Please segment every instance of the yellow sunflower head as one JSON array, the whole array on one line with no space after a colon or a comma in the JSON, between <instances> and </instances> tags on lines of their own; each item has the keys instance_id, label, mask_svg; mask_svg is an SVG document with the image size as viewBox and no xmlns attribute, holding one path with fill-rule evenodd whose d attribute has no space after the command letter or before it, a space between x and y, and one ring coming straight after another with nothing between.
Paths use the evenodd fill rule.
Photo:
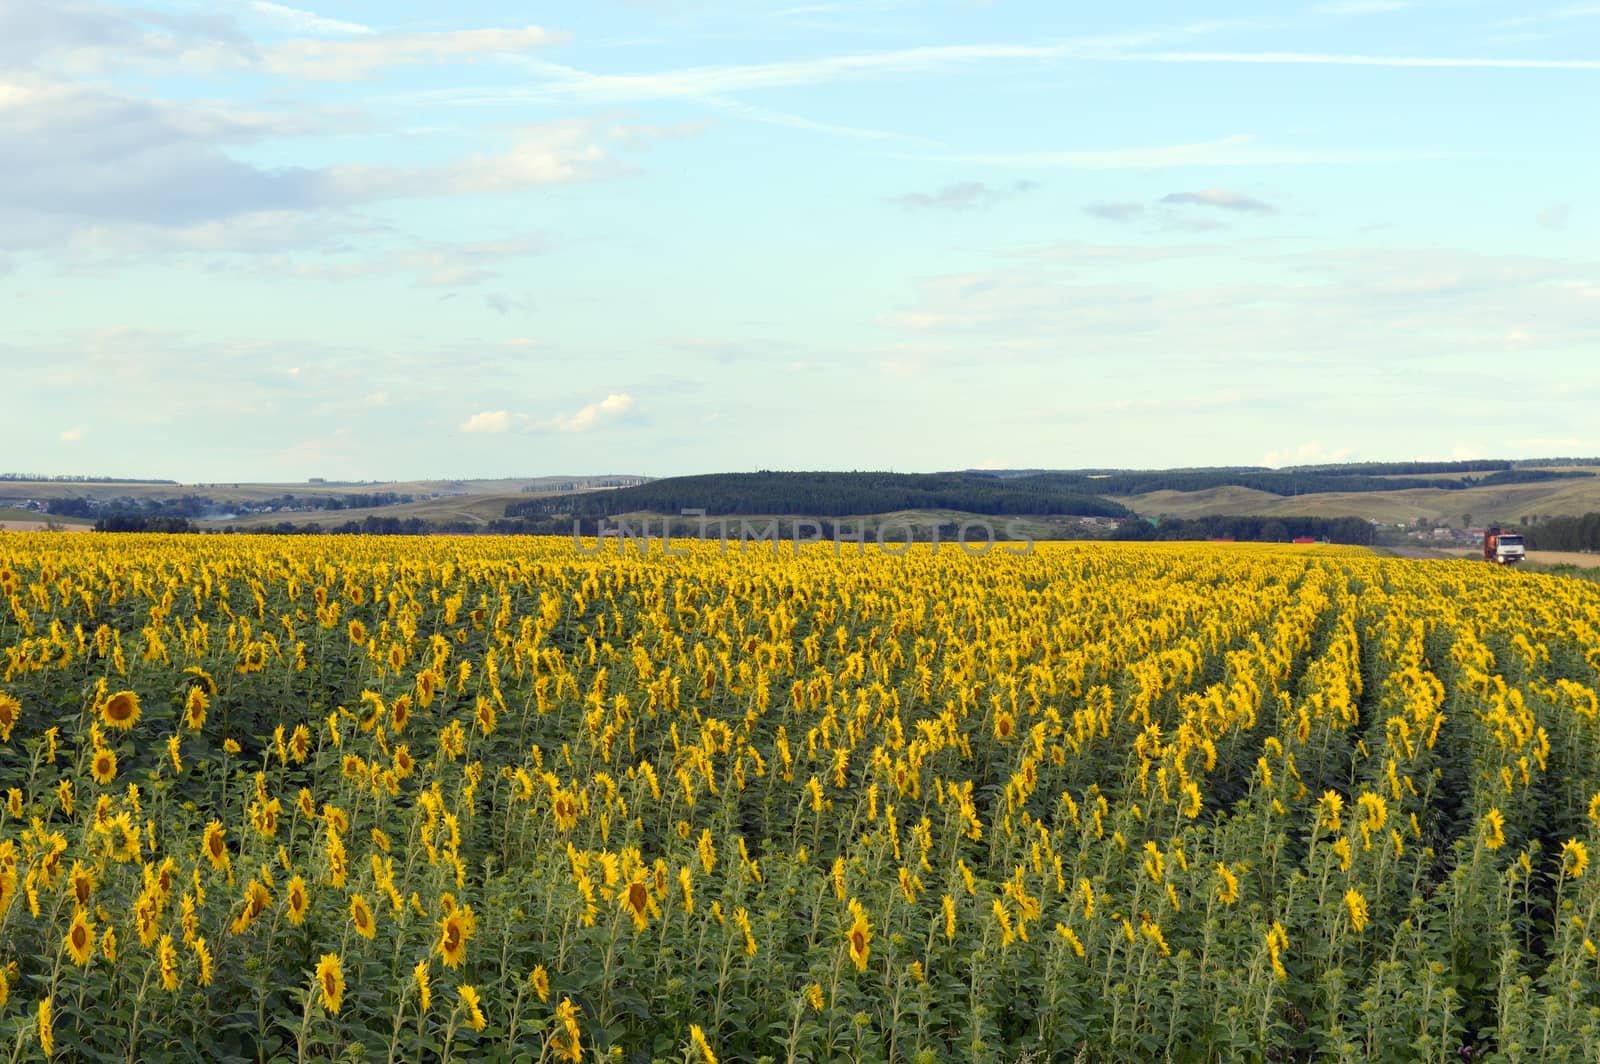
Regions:
<instances>
[{"instance_id":1,"label":"yellow sunflower head","mask_svg":"<svg viewBox=\"0 0 1600 1064\"><path fill-rule=\"evenodd\" d=\"M136 724L142 713L140 702L137 693L127 690L123 690L115 693L108 698L101 709L101 718L106 726L120 730L129 730Z\"/></svg>"}]
</instances>

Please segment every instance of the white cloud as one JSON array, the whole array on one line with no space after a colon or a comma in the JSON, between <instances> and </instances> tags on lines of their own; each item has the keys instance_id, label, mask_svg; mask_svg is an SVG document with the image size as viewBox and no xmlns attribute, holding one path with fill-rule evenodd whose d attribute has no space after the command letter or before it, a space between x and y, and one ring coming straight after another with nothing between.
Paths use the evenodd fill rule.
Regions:
<instances>
[{"instance_id":1,"label":"white cloud","mask_svg":"<svg viewBox=\"0 0 1600 1064\"><path fill-rule=\"evenodd\" d=\"M269 73L290 77L337 81L356 81L393 66L473 61L481 57L513 55L566 42L570 36L534 25L518 29L479 29L402 34L374 33L344 40L295 39L260 48L258 66Z\"/></svg>"},{"instance_id":2,"label":"white cloud","mask_svg":"<svg viewBox=\"0 0 1600 1064\"><path fill-rule=\"evenodd\" d=\"M627 167L610 155L600 142L597 124L589 119L568 119L520 129L510 150L497 154L483 154L439 167L406 168L358 165L337 166L322 172L330 200L355 202L378 199L505 193L536 186L574 183L627 173Z\"/></svg>"},{"instance_id":3,"label":"white cloud","mask_svg":"<svg viewBox=\"0 0 1600 1064\"><path fill-rule=\"evenodd\" d=\"M1382 152L1339 150L1293 150L1254 146L1256 138L1249 134L1235 134L1217 140L1139 148L940 155L927 157L939 161L1002 167L1036 167L1093 170L1300 165L1336 165L1378 163L1437 158L1439 153L1416 151Z\"/></svg>"},{"instance_id":4,"label":"white cloud","mask_svg":"<svg viewBox=\"0 0 1600 1064\"><path fill-rule=\"evenodd\" d=\"M269 0L253 0L244 10L303 34L337 35L340 39L310 36L261 42L242 31L234 17L213 12L173 13L94 0L0 0L0 67L15 58L17 65L100 76L116 68L148 68L165 74L247 69L290 78L343 81L358 80L394 66L472 62L483 57L516 55L566 42L571 35L532 25L516 28L485 28L405 33L375 31L364 24L334 19Z\"/></svg>"},{"instance_id":5,"label":"white cloud","mask_svg":"<svg viewBox=\"0 0 1600 1064\"><path fill-rule=\"evenodd\" d=\"M106 89L25 74L0 77L0 158L28 158L28 167L0 167L0 249L76 242L92 252L149 250L196 251L330 244L329 231L373 226L345 215L307 219L322 208L348 208L384 199L513 193L537 187L618 177L632 170L610 150L613 139L629 131L612 119L568 119L520 128L506 147L431 166L355 165L268 168L240 159L233 149L271 137L323 132L335 116L245 111L198 103L141 99Z\"/></svg>"},{"instance_id":6,"label":"white cloud","mask_svg":"<svg viewBox=\"0 0 1600 1064\"><path fill-rule=\"evenodd\" d=\"M1212 188L1197 192L1182 192L1168 194L1162 198L1162 202L1167 204L1205 206L1234 211L1256 213L1273 213L1276 209L1272 205L1244 194L1217 188Z\"/></svg>"},{"instance_id":7,"label":"white cloud","mask_svg":"<svg viewBox=\"0 0 1600 1064\"><path fill-rule=\"evenodd\" d=\"M1035 190L1040 186L1034 181L1017 181L1005 186L990 186L981 182L964 181L946 185L933 193L910 193L895 197L892 201L908 208L937 209L959 211L986 209L1018 195Z\"/></svg>"},{"instance_id":8,"label":"white cloud","mask_svg":"<svg viewBox=\"0 0 1600 1064\"><path fill-rule=\"evenodd\" d=\"M267 275L317 281L358 280L391 275L410 276L418 288L458 288L478 284L499 276L490 266L544 253L549 243L537 233L490 240L454 244L431 243L409 248L398 248L365 257L323 257L305 260L287 255L272 255L245 268Z\"/></svg>"},{"instance_id":9,"label":"white cloud","mask_svg":"<svg viewBox=\"0 0 1600 1064\"><path fill-rule=\"evenodd\" d=\"M1540 70L1600 70L1600 60L1577 59L1507 58L1445 56L1394 56L1344 53L1268 52L1160 52L1144 53L1130 52L1102 58L1112 61L1188 64L1242 65L1317 65L1404 68Z\"/></svg>"},{"instance_id":10,"label":"white cloud","mask_svg":"<svg viewBox=\"0 0 1600 1064\"><path fill-rule=\"evenodd\" d=\"M65 430L60 435L60 439L65 442L77 442L82 440L87 432L87 427L82 425L78 425Z\"/></svg>"},{"instance_id":11,"label":"white cloud","mask_svg":"<svg viewBox=\"0 0 1600 1064\"><path fill-rule=\"evenodd\" d=\"M1274 468L1289 465L1315 465L1340 463L1348 460L1352 453L1350 447L1341 447L1329 450L1319 441L1314 440L1302 443L1295 447L1269 451L1263 458L1261 464Z\"/></svg>"},{"instance_id":12,"label":"white cloud","mask_svg":"<svg viewBox=\"0 0 1600 1064\"><path fill-rule=\"evenodd\" d=\"M460 431L467 433L481 433L486 434L503 433L511 429L516 419L510 412L503 410L481 412L473 415L459 426Z\"/></svg>"},{"instance_id":13,"label":"white cloud","mask_svg":"<svg viewBox=\"0 0 1600 1064\"><path fill-rule=\"evenodd\" d=\"M1556 203L1542 210L1537 214L1536 219L1539 225L1544 228L1554 230L1565 229L1572 215L1571 203Z\"/></svg>"},{"instance_id":14,"label":"white cloud","mask_svg":"<svg viewBox=\"0 0 1600 1064\"><path fill-rule=\"evenodd\" d=\"M370 26L324 17L311 12L261 0L253 0L249 7L254 11L286 25L299 32L338 34L367 35L375 32Z\"/></svg>"},{"instance_id":15,"label":"white cloud","mask_svg":"<svg viewBox=\"0 0 1600 1064\"><path fill-rule=\"evenodd\" d=\"M636 403L631 395L624 393L612 393L603 400L587 405L570 415L558 416L547 423L546 427L556 431L571 433L587 432L624 418L635 409Z\"/></svg>"}]
</instances>

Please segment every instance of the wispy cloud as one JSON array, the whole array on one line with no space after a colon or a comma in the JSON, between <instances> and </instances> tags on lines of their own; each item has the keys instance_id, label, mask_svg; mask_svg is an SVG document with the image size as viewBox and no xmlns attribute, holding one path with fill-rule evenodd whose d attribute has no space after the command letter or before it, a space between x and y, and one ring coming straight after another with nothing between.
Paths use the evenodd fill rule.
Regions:
<instances>
[{"instance_id":1,"label":"wispy cloud","mask_svg":"<svg viewBox=\"0 0 1600 1064\"><path fill-rule=\"evenodd\" d=\"M1038 150L1010 153L975 153L929 156L938 161L972 165L1097 170L1326 165L1357 165L1441 157L1439 153L1423 151L1371 151L1332 149L1318 150L1277 148L1257 145L1254 135L1238 134L1212 141L1133 148L1077 150Z\"/></svg>"},{"instance_id":2,"label":"wispy cloud","mask_svg":"<svg viewBox=\"0 0 1600 1064\"><path fill-rule=\"evenodd\" d=\"M28 0L0 0L0 61L11 61L20 67L99 75L122 68L147 68L169 75L176 73L203 74L242 69L298 79L337 81L361 80L393 67L468 61L487 56L515 56L567 42L571 35L534 25L402 33L380 32L363 24L333 19L269 0L254 0L244 10L306 35L271 41L256 40L241 28L233 12L169 13L143 7L90 0L52 0L48 5Z\"/></svg>"},{"instance_id":3,"label":"wispy cloud","mask_svg":"<svg viewBox=\"0 0 1600 1064\"><path fill-rule=\"evenodd\" d=\"M1093 217L1108 221L1121 222L1136 220L1144 215L1146 207L1142 204L1135 202L1099 202L1086 205L1083 209L1085 213Z\"/></svg>"},{"instance_id":4,"label":"wispy cloud","mask_svg":"<svg viewBox=\"0 0 1600 1064\"><path fill-rule=\"evenodd\" d=\"M910 193L895 197L891 201L908 208L965 211L988 208L1022 194L1036 190L1040 186L1034 181L1017 181L1008 185L992 186L977 181L965 181L946 185L932 193Z\"/></svg>"},{"instance_id":5,"label":"wispy cloud","mask_svg":"<svg viewBox=\"0 0 1600 1064\"><path fill-rule=\"evenodd\" d=\"M1558 203L1545 208L1537 213L1536 219L1538 224L1544 228L1554 230L1565 229L1572 215L1571 203Z\"/></svg>"},{"instance_id":6,"label":"wispy cloud","mask_svg":"<svg viewBox=\"0 0 1600 1064\"><path fill-rule=\"evenodd\" d=\"M1161 202L1169 205L1213 207L1226 210L1250 213L1273 213L1277 209L1270 204L1243 194L1222 189L1213 188L1197 192L1177 192L1163 196Z\"/></svg>"},{"instance_id":7,"label":"wispy cloud","mask_svg":"<svg viewBox=\"0 0 1600 1064\"><path fill-rule=\"evenodd\" d=\"M1293 65L1452 69L1552 70L1600 70L1600 60L1578 59L1466 57L1460 56L1397 56L1358 54L1300 52L1130 52L1099 57L1110 61L1160 63L1238 65Z\"/></svg>"},{"instance_id":8,"label":"wispy cloud","mask_svg":"<svg viewBox=\"0 0 1600 1064\"><path fill-rule=\"evenodd\" d=\"M333 202L501 193L544 185L566 184L622 175L628 168L608 152L600 141L606 130L590 119L570 119L520 129L511 148L503 153L478 155L458 162L432 167L401 167L354 165L332 167L317 173L318 194Z\"/></svg>"},{"instance_id":9,"label":"wispy cloud","mask_svg":"<svg viewBox=\"0 0 1600 1064\"><path fill-rule=\"evenodd\" d=\"M460 288L479 284L499 276L494 266L547 252L549 243L541 234L528 234L483 241L454 243L433 242L360 257L328 256L306 259L274 254L249 268L266 275L317 281L361 280L383 276L410 277L418 288ZM490 308L502 314L513 308L512 301L503 295L491 298Z\"/></svg>"},{"instance_id":10,"label":"wispy cloud","mask_svg":"<svg viewBox=\"0 0 1600 1064\"><path fill-rule=\"evenodd\" d=\"M481 29L400 34L372 34L344 40L296 39L261 48L259 66L269 74L332 81L360 81L380 70L397 66L444 63L491 55L511 56L566 42L570 36L535 26L516 29Z\"/></svg>"},{"instance_id":11,"label":"wispy cloud","mask_svg":"<svg viewBox=\"0 0 1600 1064\"><path fill-rule=\"evenodd\" d=\"M311 12L263 0L254 0L249 5L251 10L285 25L298 32L331 34L366 35L376 32L370 27L363 24L324 17Z\"/></svg>"}]
</instances>

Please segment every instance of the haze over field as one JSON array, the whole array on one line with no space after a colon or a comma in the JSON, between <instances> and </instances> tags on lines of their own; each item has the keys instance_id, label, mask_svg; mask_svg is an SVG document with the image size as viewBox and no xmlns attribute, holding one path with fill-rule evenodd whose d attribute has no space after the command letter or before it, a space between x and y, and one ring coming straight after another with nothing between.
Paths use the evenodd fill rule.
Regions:
<instances>
[{"instance_id":1,"label":"haze over field","mask_svg":"<svg viewBox=\"0 0 1600 1064\"><path fill-rule=\"evenodd\" d=\"M662 474L761 468L1136 467L1596 453L1600 300L1593 105L1600 82L1600 8L1579 4L1346 0L1298 5L1166 2L1127 7L1016 2L603 0L586 5L255 0L0 0L0 360L10 397L0 436L10 469L237 481L518 476L561 469Z\"/></svg>"}]
</instances>

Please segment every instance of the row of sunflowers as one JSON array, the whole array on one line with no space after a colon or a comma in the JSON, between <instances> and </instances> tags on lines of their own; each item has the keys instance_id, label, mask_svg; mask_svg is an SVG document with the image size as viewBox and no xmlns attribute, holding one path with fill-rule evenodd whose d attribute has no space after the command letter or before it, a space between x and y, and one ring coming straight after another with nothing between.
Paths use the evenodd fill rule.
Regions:
<instances>
[{"instance_id":1,"label":"row of sunflowers","mask_svg":"<svg viewBox=\"0 0 1600 1064\"><path fill-rule=\"evenodd\" d=\"M1600 890L1590 853L1600 841L1600 592L1592 585L1468 564L1377 559L1353 548L1044 544L1029 552L836 552L831 544L732 551L686 542L680 554L587 553L561 538L313 538L3 534L0 552L0 1049L15 1059L666 1061L1234 1060L1600 1060Z\"/></svg>"}]
</instances>

